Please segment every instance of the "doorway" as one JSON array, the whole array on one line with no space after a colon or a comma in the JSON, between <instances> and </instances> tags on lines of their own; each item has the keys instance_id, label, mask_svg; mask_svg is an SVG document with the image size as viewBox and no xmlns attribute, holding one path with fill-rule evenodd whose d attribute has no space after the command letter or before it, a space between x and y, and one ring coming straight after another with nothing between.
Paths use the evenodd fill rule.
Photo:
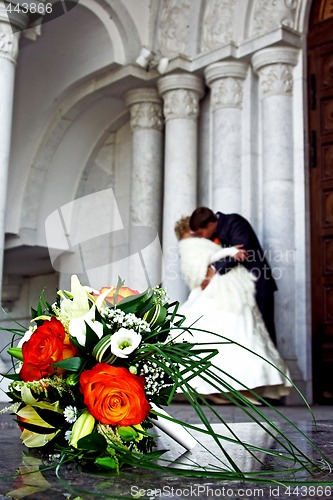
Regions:
<instances>
[{"instance_id":1,"label":"doorway","mask_svg":"<svg viewBox=\"0 0 333 500\"><path fill-rule=\"evenodd\" d=\"M313 375L314 401L320 404L333 404L333 398L333 0L314 0L311 10L307 42L308 84L309 134L309 158L311 245L311 271L312 289Z\"/></svg>"}]
</instances>

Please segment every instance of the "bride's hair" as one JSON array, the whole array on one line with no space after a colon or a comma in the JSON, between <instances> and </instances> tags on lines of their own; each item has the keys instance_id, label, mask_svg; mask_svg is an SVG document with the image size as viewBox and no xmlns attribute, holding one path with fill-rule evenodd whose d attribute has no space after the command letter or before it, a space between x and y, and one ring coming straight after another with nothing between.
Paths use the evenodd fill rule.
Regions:
<instances>
[{"instance_id":1,"label":"bride's hair","mask_svg":"<svg viewBox=\"0 0 333 500\"><path fill-rule=\"evenodd\" d=\"M192 232L191 231L189 225L189 221L190 217L188 216L182 218L176 222L175 227L174 229L178 240L182 239L183 235L186 233Z\"/></svg>"}]
</instances>

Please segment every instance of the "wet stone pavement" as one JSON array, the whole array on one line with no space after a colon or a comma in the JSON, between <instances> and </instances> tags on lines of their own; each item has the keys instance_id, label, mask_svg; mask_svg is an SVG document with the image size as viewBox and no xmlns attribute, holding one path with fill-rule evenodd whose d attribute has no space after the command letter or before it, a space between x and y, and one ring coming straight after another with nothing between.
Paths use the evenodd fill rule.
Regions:
<instances>
[{"instance_id":1,"label":"wet stone pavement","mask_svg":"<svg viewBox=\"0 0 333 500\"><path fill-rule=\"evenodd\" d=\"M281 467L276 459L263 452L255 452L259 462L241 447L227 441L224 442L225 452L230 455L240 469L249 473L260 470L267 474L267 483L261 483L256 480L241 482L203 476L199 478L190 478L156 472L133 470L122 471L119 475L95 474L79 471L75 466L65 466L61 468L57 478L54 468L46 469L47 465L42 456L31 452L21 444L19 429L10 414L0 415L0 500L6 498L34 500L43 500L49 497L53 500L58 500L66 498L70 500L108 498L120 499L127 498L159 499L218 498L232 498L236 499L253 498L273 498L293 500L304 498L333 498L333 474L327 470L317 473L314 477L307 473L296 473L288 478L293 480L293 485L286 482L287 475L280 473L277 477L271 472ZM305 435L315 442L333 463L333 407L313 407L317 421L317 429L311 419L310 413L303 407L280 407L276 409L293 421ZM215 423L216 419L213 415L209 418L216 432L220 432L227 437L235 433L242 440L259 447L276 450L276 441L274 435L270 435L248 417L245 412L238 408L230 406L222 407L213 407L231 425L229 430L221 424ZM211 437L198 433L193 433L200 441L191 452L184 453L184 449L159 430L159 448L169 450L165 457L172 460L174 469L186 465L195 467L196 462L202 466L221 467L221 451ZM272 409L265 409L265 414L275 421L288 439L296 443L305 455L315 460L319 457L317 453L299 433ZM190 423L198 423L198 418L188 404L172 404L167 411L174 417Z\"/></svg>"}]
</instances>

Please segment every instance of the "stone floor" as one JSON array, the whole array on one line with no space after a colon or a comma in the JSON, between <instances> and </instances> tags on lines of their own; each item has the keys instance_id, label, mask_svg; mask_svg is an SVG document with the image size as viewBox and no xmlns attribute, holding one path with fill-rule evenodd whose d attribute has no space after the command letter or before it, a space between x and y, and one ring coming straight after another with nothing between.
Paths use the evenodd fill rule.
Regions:
<instances>
[{"instance_id":1,"label":"stone floor","mask_svg":"<svg viewBox=\"0 0 333 500\"><path fill-rule=\"evenodd\" d=\"M292 475L280 474L273 480L270 472L280 466L266 453L256 453L257 459L261 460L261 464L237 445L224 441L225 452L230 455L238 467L250 476L253 471L261 470L271 478L264 483L257 481L229 481L221 477L211 478L206 475L200 478L180 477L170 473L165 475L144 471L133 470L121 472L120 476L103 474L97 475L80 472L73 467L62 468L57 478L54 469L31 473L39 467L45 466L39 456L30 453L20 444L18 428L10 415L0 415L1 444L0 463L0 500L5 498L43 500L49 497L55 500L67 498L71 500L109 498L117 499L132 498L154 499L219 498L273 498L293 500L300 498L333 498L333 473L323 471L314 477L298 473ZM271 418L290 439L299 446L306 456L318 459L318 454L296 430L286 422L283 416L289 419L321 448L329 459L333 462L333 408L329 406L314 406L313 411L317 421L316 429L310 413L305 407L292 407L280 406L275 408L263 408L264 414ZM207 416L215 431L228 437L235 432L240 439L267 450L276 448L275 436L266 433L246 415L243 409L225 405L213 407L215 411L222 416L226 423L230 423L229 432L221 423L217 424L217 417L213 415ZM184 453L184 449L160 431L159 447L169 449L166 457L171 459L175 470L185 466L192 467L195 463L205 466L220 467L221 451L212 439L198 434L198 438L203 446L197 444L191 452ZM170 406L167 411L174 417L190 423L198 423L198 418L190 406L184 403L178 403ZM287 476L294 481L290 486L286 481Z\"/></svg>"}]
</instances>

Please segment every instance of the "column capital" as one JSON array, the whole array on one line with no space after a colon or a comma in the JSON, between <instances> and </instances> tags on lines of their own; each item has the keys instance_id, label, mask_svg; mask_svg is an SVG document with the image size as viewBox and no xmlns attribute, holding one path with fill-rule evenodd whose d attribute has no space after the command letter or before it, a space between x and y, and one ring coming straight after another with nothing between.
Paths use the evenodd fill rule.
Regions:
<instances>
[{"instance_id":1,"label":"column capital","mask_svg":"<svg viewBox=\"0 0 333 500\"><path fill-rule=\"evenodd\" d=\"M131 90L127 91L125 95L126 103L130 106L134 104L138 104L144 102L153 102L161 104L162 102L161 97L160 97L156 88L138 88Z\"/></svg>"},{"instance_id":2,"label":"column capital","mask_svg":"<svg viewBox=\"0 0 333 500\"><path fill-rule=\"evenodd\" d=\"M211 101L213 111L223 108L242 108L243 92L243 82L246 77L248 71L249 65L241 61L226 61L211 64L206 68L204 72L207 84L211 89Z\"/></svg>"},{"instance_id":3,"label":"column capital","mask_svg":"<svg viewBox=\"0 0 333 500\"><path fill-rule=\"evenodd\" d=\"M180 89L193 91L197 93L201 98L204 94L204 87L203 82L201 78L193 74L185 73L178 73L164 76L158 80L158 88L160 95L162 95L169 91L174 90Z\"/></svg>"},{"instance_id":4,"label":"column capital","mask_svg":"<svg viewBox=\"0 0 333 500\"><path fill-rule=\"evenodd\" d=\"M297 65L299 50L291 47L276 46L264 49L257 52L252 56L252 65L255 72L259 72L263 67L272 65L277 64L283 64L293 66Z\"/></svg>"},{"instance_id":5,"label":"column capital","mask_svg":"<svg viewBox=\"0 0 333 500\"><path fill-rule=\"evenodd\" d=\"M0 2L0 58L8 60L15 64L17 59L18 53L18 43L21 30L27 28L29 20L27 14L19 13L11 13L9 18L4 2ZM19 28L19 30L14 32L13 29L13 25L17 28Z\"/></svg>"},{"instance_id":6,"label":"column capital","mask_svg":"<svg viewBox=\"0 0 333 500\"><path fill-rule=\"evenodd\" d=\"M299 51L300 50L289 47L272 47L256 52L252 58L252 64L254 71L258 73L259 76L260 90L262 98L274 95L280 95L291 96L293 92L293 79L292 68L297 64Z\"/></svg>"},{"instance_id":7,"label":"column capital","mask_svg":"<svg viewBox=\"0 0 333 500\"><path fill-rule=\"evenodd\" d=\"M220 62L214 63L206 67L204 71L206 81L209 86L217 80L224 78L235 78L243 80L246 78L247 72L249 67L248 63L240 61L224 61Z\"/></svg>"},{"instance_id":8,"label":"column capital","mask_svg":"<svg viewBox=\"0 0 333 500\"><path fill-rule=\"evenodd\" d=\"M125 95L126 104L130 107L131 117L131 124L132 130L147 129L155 129L159 131L163 129L162 99L160 98L156 89L154 88L138 88L140 89L129 90Z\"/></svg>"},{"instance_id":9,"label":"column capital","mask_svg":"<svg viewBox=\"0 0 333 500\"><path fill-rule=\"evenodd\" d=\"M158 81L158 89L164 100L164 113L166 120L180 118L197 119L199 112L199 100L204 94L204 85L202 79L192 74L179 73L165 76Z\"/></svg>"}]
</instances>

